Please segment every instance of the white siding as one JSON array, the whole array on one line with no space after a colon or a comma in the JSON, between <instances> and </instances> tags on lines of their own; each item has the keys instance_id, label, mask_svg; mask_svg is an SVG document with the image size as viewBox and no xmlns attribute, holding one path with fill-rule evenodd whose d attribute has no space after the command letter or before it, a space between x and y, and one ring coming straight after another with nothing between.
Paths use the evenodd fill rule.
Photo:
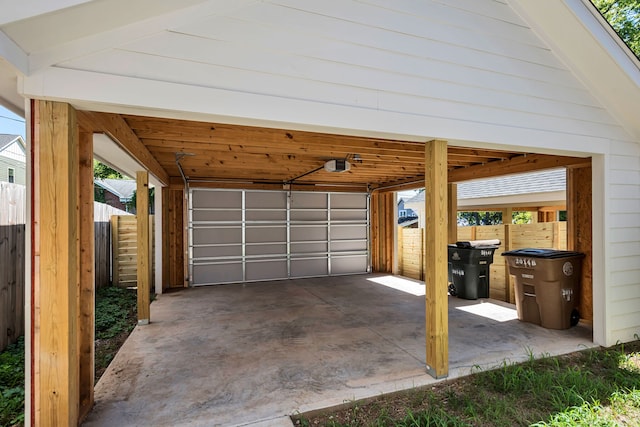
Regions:
<instances>
[{"instance_id":1,"label":"white siding","mask_svg":"<svg viewBox=\"0 0 640 427\"><path fill-rule=\"evenodd\" d=\"M634 143L614 141L611 145L608 197L609 218L604 222L609 229L608 267L611 273L607 281L608 290L607 294L610 320L609 325L610 335L608 344L633 340L635 336L640 335L640 146Z\"/></svg>"}]
</instances>

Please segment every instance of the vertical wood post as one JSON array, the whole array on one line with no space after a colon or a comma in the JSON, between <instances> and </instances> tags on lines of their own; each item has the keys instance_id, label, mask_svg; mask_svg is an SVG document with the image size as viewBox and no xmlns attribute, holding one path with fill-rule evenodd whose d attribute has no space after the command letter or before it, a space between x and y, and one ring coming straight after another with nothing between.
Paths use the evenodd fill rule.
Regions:
<instances>
[{"instance_id":1,"label":"vertical wood post","mask_svg":"<svg viewBox=\"0 0 640 427\"><path fill-rule=\"evenodd\" d=\"M435 378L442 378L448 376L448 299L447 288L448 276L447 253L448 227L447 154L447 145L446 141L433 140L425 143L425 233L424 237L425 259L424 266L425 270L426 310L426 354L427 372Z\"/></svg>"},{"instance_id":2,"label":"vertical wood post","mask_svg":"<svg viewBox=\"0 0 640 427\"><path fill-rule=\"evenodd\" d=\"M79 222L78 134L75 111L69 104L47 101L34 101L32 115L33 134L30 195L32 212L31 249L32 322L30 404L30 418L33 425L77 425L79 420L79 371L78 338L80 259Z\"/></svg>"},{"instance_id":3,"label":"vertical wood post","mask_svg":"<svg viewBox=\"0 0 640 427\"><path fill-rule=\"evenodd\" d=\"M592 242L593 238L592 223L592 166L567 169L567 249L584 253L585 257L582 262L581 288L579 310L581 318L589 321L593 321L592 256Z\"/></svg>"},{"instance_id":4,"label":"vertical wood post","mask_svg":"<svg viewBox=\"0 0 640 427\"><path fill-rule=\"evenodd\" d=\"M513 210L510 206L502 210L502 220L504 228L504 233L503 252L510 251L511 249L511 236L513 220ZM508 264L505 259L504 272L505 301L508 302L515 303L515 296L513 291L512 293L512 281Z\"/></svg>"},{"instance_id":5,"label":"vertical wood post","mask_svg":"<svg viewBox=\"0 0 640 427\"><path fill-rule=\"evenodd\" d=\"M80 203L79 207L80 225L79 232L80 246L79 315L78 323L79 327L78 339L79 353L79 396L80 402L79 415L81 419L87 415L93 405L94 397L94 366L95 314L95 253L94 202L93 175L93 134L86 132L79 132L79 193Z\"/></svg>"},{"instance_id":6,"label":"vertical wood post","mask_svg":"<svg viewBox=\"0 0 640 427\"><path fill-rule=\"evenodd\" d=\"M404 273L403 262L404 264L404 228L398 225L397 229L397 233L398 237L397 242L398 247L397 250L397 271L393 274L403 275Z\"/></svg>"},{"instance_id":7,"label":"vertical wood post","mask_svg":"<svg viewBox=\"0 0 640 427\"><path fill-rule=\"evenodd\" d=\"M448 197L448 211L449 215L448 224L448 243L456 243L458 239L457 236L458 231L457 220L457 184L453 183L449 183L447 187Z\"/></svg>"},{"instance_id":8,"label":"vertical wood post","mask_svg":"<svg viewBox=\"0 0 640 427\"><path fill-rule=\"evenodd\" d=\"M137 231L137 274L138 324L143 325L148 324L150 320L150 267L149 226L149 203L148 172L144 171L138 171L136 175L137 186L136 189L136 209Z\"/></svg>"}]
</instances>

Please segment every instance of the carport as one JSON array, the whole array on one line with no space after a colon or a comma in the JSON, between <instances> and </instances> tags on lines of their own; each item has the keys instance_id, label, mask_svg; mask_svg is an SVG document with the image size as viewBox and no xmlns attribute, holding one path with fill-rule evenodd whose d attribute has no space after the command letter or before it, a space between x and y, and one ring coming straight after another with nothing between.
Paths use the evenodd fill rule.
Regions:
<instances>
[{"instance_id":1,"label":"carport","mask_svg":"<svg viewBox=\"0 0 640 427\"><path fill-rule=\"evenodd\" d=\"M88 427L120 425L229 425L292 426L287 415L341 404L359 399L433 383L436 379L425 373L424 283L377 273L372 274L228 285L197 287L161 295L152 305L153 320L150 325L136 328L96 387L96 405L84 424ZM582 324L567 331L550 330L518 321L512 305L490 300L470 301L450 297L448 317L450 324L449 349L449 377L469 375L474 370L497 366L505 360L514 362L547 354L562 354L593 346L590 327Z\"/></svg>"},{"instance_id":2,"label":"carport","mask_svg":"<svg viewBox=\"0 0 640 427\"><path fill-rule=\"evenodd\" d=\"M92 144L105 144L104 138L126 152L142 168L138 173L138 314L140 326L155 322L149 307L150 264L146 192L150 176L165 187L156 187L156 200L161 200L162 223L155 226L161 239L162 290L214 283L239 283L231 287L258 280L371 272L394 274L395 267L395 190L425 186L426 206L424 316L420 322L427 325L418 346L426 344L424 363L433 379L449 376L449 318L447 288L447 271L446 244L456 240L455 213L455 181L563 166L568 168L568 190L574 199L587 206L592 193L575 184L575 177L590 173L590 158L457 147L440 140L423 142L329 134L291 130L175 120L78 110L65 103L34 100L32 104L33 155L41 167L32 169L34 182L33 204L40 229L57 230L51 235L40 233L34 242L41 265L55 264L58 268L34 275L36 300L56 302L40 306L35 318L34 341L43 343L49 336L52 345L59 345L68 377L57 377L63 371L57 363L41 366L33 381L54 380L76 392L70 382L76 368L80 379L81 413L87 413L92 401L93 323L92 280L82 278L79 296L73 288L43 287L38 284L73 280L73 265L82 257L92 256L79 247L73 231L77 223L80 242L90 238L90 213L83 210L85 200L91 200L90 175ZM262 216L253 224L249 215L256 212L283 215L291 221L282 222L278 239L251 241L251 227L275 227ZM239 229L243 240L215 242L199 246L194 235L203 235L210 226L221 236L230 227ZM306 197L316 201L318 194L328 205L302 206L300 213L326 212L327 218L291 218L296 211L294 201ZM319 238L296 241L293 225L319 226L326 232ZM316 261L322 252L327 270L310 269L311 273L292 274L299 259ZM329 172L323 166L330 159L352 161L349 171ZM260 253L253 259L247 243L270 247L283 244L285 251ZM79 354L59 340L62 331L81 342ZM328 246L301 256L291 249L295 244ZM197 254L201 248L218 250L242 246L241 255L225 253ZM242 269L208 270L209 265L226 268L228 264L240 263ZM585 227L582 243L590 250L589 227ZM264 273L260 268L252 269L253 261L269 270L267 276L250 276ZM67 236L49 247L48 237ZM198 195L213 191L217 196L198 200ZM284 209L271 204L280 199L288 203ZM78 306L63 303L77 297L82 301ZM589 298L580 313L591 313ZM199 259L205 259L205 270L197 271ZM55 170L44 165L54 165L47 156L56 155ZM585 222L571 216L574 228ZM80 275L92 275L90 268L82 268ZM80 217L75 217L75 205L80 205ZM52 403L35 395L35 402ZM340 225L350 231L345 239ZM52 211L59 213L59 217L43 214ZM51 205L65 206L69 209L53 209ZM258 236L271 236L262 229Z\"/></svg>"},{"instance_id":3,"label":"carport","mask_svg":"<svg viewBox=\"0 0 640 427\"><path fill-rule=\"evenodd\" d=\"M29 215L27 229L27 425L76 425L93 406L93 293L92 160L94 155L119 167L128 161L138 182L138 260L139 322L152 330L157 327L148 301L151 273L155 275L158 293L177 288L187 293L260 286L282 277L321 276L320 286L354 272L394 273L394 191L426 187L425 268L427 272L421 335L415 342L424 349L423 369L436 379L452 374L445 245L455 240L456 182L549 168L567 167L568 247L586 253L580 313L593 325L593 341L604 346L632 340L639 327L638 210L640 64L588 0L537 1L521 0L379 1L223 0L53 0L8 8L0 19L0 103L25 116L27 125ZM150 185L156 188L156 268L152 272L145 196ZM219 205L220 197L199 198L198 192L229 192L229 205ZM208 290L192 284L235 282ZM177 363L168 354L162 365ZM346 194L360 195L356 205Z\"/></svg>"}]
</instances>

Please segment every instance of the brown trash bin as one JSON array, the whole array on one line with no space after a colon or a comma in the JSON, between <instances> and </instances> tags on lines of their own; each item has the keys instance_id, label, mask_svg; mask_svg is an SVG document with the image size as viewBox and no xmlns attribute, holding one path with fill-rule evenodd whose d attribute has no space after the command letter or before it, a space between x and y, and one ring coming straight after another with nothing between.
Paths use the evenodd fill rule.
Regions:
<instances>
[{"instance_id":1,"label":"brown trash bin","mask_svg":"<svg viewBox=\"0 0 640 427\"><path fill-rule=\"evenodd\" d=\"M515 276L515 291L516 307L519 320L536 324L549 329L566 329L577 324L579 320L579 314L577 308L580 296L580 281L583 253L548 249L538 249L527 248L502 253L506 257L509 267L509 273Z\"/></svg>"}]
</instances>

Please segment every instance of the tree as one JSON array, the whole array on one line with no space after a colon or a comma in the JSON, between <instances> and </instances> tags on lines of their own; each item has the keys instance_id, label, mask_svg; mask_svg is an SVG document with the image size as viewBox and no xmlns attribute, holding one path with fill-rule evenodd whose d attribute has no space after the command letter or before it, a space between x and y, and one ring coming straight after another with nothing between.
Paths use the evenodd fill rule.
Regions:
<instances>
[{"instance_id":1,"label":"tree","mask_svg":"<svg viewBox=\"0 0 640 427\"><path fill-rule=\"evenodd\" d=\"M618 34L637 56L640 58L640 0L592 0L593 3Z\"/></svg>"},{"instance_id":2,"label":"tree","mask_svg":"<svg viewBox=\"0 0 640 427\"><path fill-rule=\"evenodd\" d=\"M98 161L99 160L94 160L93 166L94 174L94 178L101 179L122 179L124 178L122 174L105 164Z\"/></svg>"}]
</instances>

